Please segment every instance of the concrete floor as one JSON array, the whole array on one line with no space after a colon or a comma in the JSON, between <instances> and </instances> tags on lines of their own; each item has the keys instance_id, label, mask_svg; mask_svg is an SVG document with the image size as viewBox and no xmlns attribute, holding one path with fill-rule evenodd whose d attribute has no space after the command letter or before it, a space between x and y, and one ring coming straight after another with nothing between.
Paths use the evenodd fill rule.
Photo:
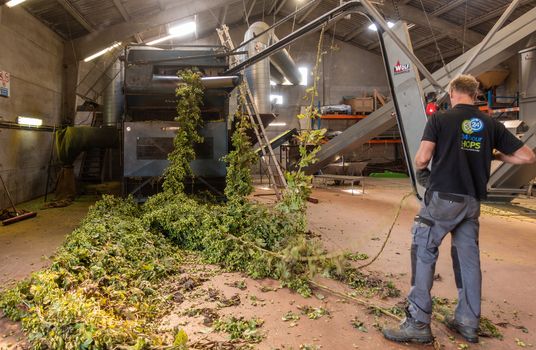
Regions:
<instances>
[{"instance_id":1,"label":"concrete floor","mask_svg":"<svg viewBox=\"0 0 536 350\"><path fill-rule=\"evenodd\" d=\"M495 322L506 322L512 325L501 329L505 340L485 339L478 345L472 345L469 349L519 349L516 339L528 344L536 344L536 302L536 280L534 272L536 268L536 200L524 200L522 205L483 205L480 242L483 273L483 315ZM372 326L377 320L365 308L343 301L339 297L322 292L326 297L323 301L316 298L305 299L285 289L261 293L261 287L278 286L274 280L254 281L246 278L248 290L240 291L228 286L229 282L244 278L239 274L224 273L216 276L200 288L217 287L228 297L236 293L242 294L242 304L234 308L227 308L221 313L263 318L265 323L262 329L267 338L255 348L262 349L296 349L305 344L321 345L323 349L423 349L431 347L388 343ZM329 251L360 251L372 256L379 250L401 198L411 190L407 180L367 179L366 193L353 196L339 188L315 189L313 196L319 199L319 204L310 204L308 211L311 229L319 235ZM41 257L50 255L63 239L77 224L87 210L90 200L76 202L69 208L40 211L38 218L0 229L0 285L22 278L47 264ZM369 270L393 279L404 295L409 287L409 251L411 238L410 228L419 203L411 196L405 204L384 252ZM441 247L437 271L442 278L434 284L433 294L440 297L457 298L450 258L450 240L448 236ZM317 320L301 319L294 327L280 319L288 311L296 311L298 305L324 306L332 315ZM16 325L0 318L0 348L17 343L20 336ZM440 323L434 323L433 329L444 349L459 349L463 341L460 337L448 338L452 335ZM185 328L191 339L207 338L207 330L199 320L187 320ZM356 331L349 322L356 316L369 328L367 333ZM344 285L320 279L318 281L342 292L348 291ZM376 302L392 306L402 298ZM255 197L258 201L271 202L272 197ZM264 302L249 302L253 294ZM382 317L378 322L392 324L390 320ZM513 326L526 326L527 333Z\"/></svg>"}]
</instances>

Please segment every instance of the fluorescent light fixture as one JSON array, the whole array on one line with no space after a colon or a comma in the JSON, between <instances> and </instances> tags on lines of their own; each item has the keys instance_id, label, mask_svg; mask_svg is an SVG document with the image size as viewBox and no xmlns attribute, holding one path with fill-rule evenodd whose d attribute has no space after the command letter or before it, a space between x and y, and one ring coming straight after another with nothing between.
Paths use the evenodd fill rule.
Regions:
<instances>
[{"instance_id":1,"label":"fluorescent light fixture","mask_svg":"<svg viewBox=\"0 0 536 350\"><path fill-rule=\"evenodd\" d=\"M26 1L27 0L11 0L6 3L7 6L11 8L12 7L16 6Z\"/></svg>"},{"instance_id":2,"label":"fluorescent light fixture","mask_svg":"<svg viewBox=\"0 0 536 350\"><path fill-rule=\"evenodd\" d=\"M190 21L192 22L188 22L172 27L169 28L168 33L171 35L176 35L183 36L197 32L196 31L196 25L195 21Z\"/></svg>"},{"instance_id":3,"label":"fluorescent light fixture","mask_svg":"<svg viewBox=\"0 0 536 350\"><path fill-rule=\"evenodd\" d=\"M121 45L121 42L118 42L88 57L84 59L84 62L89 62L96 58L101 56L109 52L115 48Z\"/></svg>"},{"instance_id":4,"label":"fluorescent light fixture","mask_svg":"<svg viewBox=\"0 0 536 350\"><path fill-rule=\"evenodd\" d=\"M300 85L305 86L307 86L308 82L308 76L309 72L307 67L299 67L298 70L300 71L301 75Z\"/></svg>"},{"instance_id":5,"label":"fluorescent light fixture","mask_svg":"<svg viewBox=\"0 0 536 350\"><path fill-rule=\"evenodd\" d=\"M283 96L281 95L270 95L270 101L275 104L278 105L282 105L283 103Z\"/></svg>"},{"instance_id":6,"label":"fluorescent light fixture","mask_svg":"<svg viewBox=\"0 0 536 350\"><path fill-rule=\"evenodd\" d=\"M177 36L173 35L168 35L161 38L157 39L156 39L147 43L148 47L149 46L155 45L160 43L171 39Z\"/></svg>"},{"instance_id":7,"label":"fluorescent light fixture","mask_svg":"<svg viewBox=\"0 0 536 350\"><path fill-rule=\"evenodd\" d=\"M169 28L168 35L151 41L146 44L149 46L155 45L165 41L180 37L183 37L196 32L196 21L191 21Z\"/></svg>"},{"instance_id":8,"label":"fluorescent light fixture","mask_svg":"<svg viewBox=\"0 0 536 350\"><path fill-rule=\"evenodd\" d=\"M284 122L273 122L268 125L270 126L279 126L277 127L285 126L288 124Z\"/></svg>"},{"instance_id":9,"label":"fluorescent light fixture","mask_svg":"<svg viewBox=\"0 0 536 350\"><path fill-rule=\"evenodd\" d=\"M282 85L286 85L286 86L290 85L294 85L286 78L284 78L284 80L282 84Z\"/></svg>"},{"instance_id":10,"label":"fluorescent light fixture","mask_svg":"<svg viewBox=\"0 0 536 350\"><path fill-rule=\"evenodd\" d=\"M41 119L30 117L19 116L17 121L19 125L29 126L33 126L37 127L42 126L43 122L42 119Z\"/></svg>"},{"instance_id":11,"label":"fluorescent light fixture","mask_svg":"<svg viewBox=\"0 0 536 350\"><path fill-rule=\"evenodd\" d=\"M368 26L368 29L373 31L377 31L377 28L376 24L373 23ZM388 21L387 24L389 28L392 28L394 25L394 23L390 21Z\"/></svg>"}]
</instances>

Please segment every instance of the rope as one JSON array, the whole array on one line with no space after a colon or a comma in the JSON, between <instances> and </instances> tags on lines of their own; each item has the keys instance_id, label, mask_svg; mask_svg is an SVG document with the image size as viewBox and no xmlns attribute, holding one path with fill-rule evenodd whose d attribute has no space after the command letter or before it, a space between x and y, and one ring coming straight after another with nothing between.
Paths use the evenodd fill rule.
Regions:
<instances>
[{"instance_id":1,"label":"rope","mask_svg":"<svg viewBox=\"0 0 536 350\"><path fill-rule=\"evenodd\" d=\"M374 263L379 257L383 252L391 236L392 231L396 222L398 219L405 201L409 196L413 194L413 192L408 192L410 193L405 194L400 201L396 212L394 217L387 234L381 248L380 248L379 252L375 255L373 259L365 264L359 266L356 268L361 269L367 267Z\"/></svg>"}]
</instances>

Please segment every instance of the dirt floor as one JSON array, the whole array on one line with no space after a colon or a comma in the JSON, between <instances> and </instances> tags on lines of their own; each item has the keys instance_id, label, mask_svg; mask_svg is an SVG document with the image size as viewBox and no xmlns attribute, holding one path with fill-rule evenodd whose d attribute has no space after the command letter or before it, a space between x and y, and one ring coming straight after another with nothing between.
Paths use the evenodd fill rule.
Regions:
<instances>
[{"instance_id":1,"label":"dirt floor","mask_svg":"<svg viewBox=\"0 0 536 350\"><path fill-rule=\"evenodd\" d=\"M409 197L405 203L383 254L366 270L387 280L392 280L403 293L400 298L379 299L375 296L368 299L340 283L321 278L314 281L341 293L337 295L325 290L316 289L313 297L305 298L286 289L280 289L278 281L249 279L240 274L221 271L215 267L196 264L195 259L186 265L182 275L174 279L177 289L175 296L176 306L162 322L163 329L178 326L187 332L191 341L209 349L215 341L227 340L227 335L213 331L213 318L231 316L262 319L263 323L257 332L264 337L260 343L252 345L257 349L431 349L430 345L420 346L390 343L384 340L377 328L384 325L395 325L396 321L385 316L378 317L365 308L342 296L352 292L355 297L383 306L390 307L403 300L409 288L411 225L419 204L414 197ZM483 315L499 326L505 339L481 338L481 344L468 346L461 338L450 333L440 322L434 321L433 329L443 349L514 349L536 346L536 274L536 200L516 200L513 205L483 205L482 211L480 240L483 275ZM410 189L408 180L366 179L366 193L349 194L346 188L315 189L313 196L319 200L319 204L309 204L310 229L318 235L329 251L348 251L366 253L370 258L379 251L401 199ZM68 208L40 211L37 218L0 229L0 286L6 286L11 281L20 279L47 264L47 258L83 217L92 200L80 200ZM436 271L439 275L433 290L433 295L454 301L456 293L450 255L450 238L446 237L442 245ZM0 322L0 349L24 348L24 339L16 325L2 318ZM271 202L272 196L253 197L260 202ZM354 264L367 263L368 259ZM267 192L259 188L258 193Z\"/></svg>"}]
</instances>

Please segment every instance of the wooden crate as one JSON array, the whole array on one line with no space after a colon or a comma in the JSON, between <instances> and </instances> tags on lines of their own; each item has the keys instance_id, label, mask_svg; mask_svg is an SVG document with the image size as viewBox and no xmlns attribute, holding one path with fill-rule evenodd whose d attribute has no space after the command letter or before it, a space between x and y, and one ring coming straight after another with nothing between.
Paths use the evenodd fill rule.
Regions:
<instances>
[{"instance_id":1,"label":"wooden crate","mask_svg":"<svg viewBox=\"0 0 536 350\"><path fill-rule=\"evenodd\" d=\"M365 97L363 98L358 98L344 99L344 103L351 106L352 110L352 113L369 113L374 111L374 102L373 97Z\"/></svg>"}]
</instances>

